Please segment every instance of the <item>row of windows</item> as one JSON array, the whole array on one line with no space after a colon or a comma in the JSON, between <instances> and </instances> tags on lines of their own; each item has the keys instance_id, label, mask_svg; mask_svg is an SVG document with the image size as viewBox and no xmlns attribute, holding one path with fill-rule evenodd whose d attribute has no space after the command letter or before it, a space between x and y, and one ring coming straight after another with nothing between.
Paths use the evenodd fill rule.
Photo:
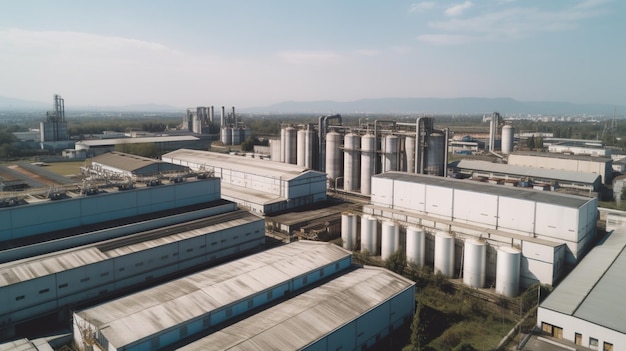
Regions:
<instances>
[{"instance_id":1,"label":"row of windows","mask_svg":"<svg viewBox=\"0 0 626 351\"><path fill-rule=\"evenodd\" d=\"M562 328L548 323L542 322L542 331L547 334L558 339L563 339L563 330ZM588 347L592 349L598 349L598 339L593 337L589 337ZM583 345L583 339L581 333L575 333L575 341L574 339L576 345ZM602 351L613 351L613 343L604 342Z\"/></svg>"}]
</instances>

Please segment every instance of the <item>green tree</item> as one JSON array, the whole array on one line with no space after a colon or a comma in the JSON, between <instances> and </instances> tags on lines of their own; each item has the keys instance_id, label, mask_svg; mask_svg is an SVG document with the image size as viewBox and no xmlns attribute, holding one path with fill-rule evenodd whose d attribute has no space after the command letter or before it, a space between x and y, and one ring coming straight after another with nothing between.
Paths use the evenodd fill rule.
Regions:
<instances>
[{"instance_id":1,"label":"green tree","mask_svg":"<svg viewBox=\"0 0 626 351\"><path fill-rule=\"evenodd\" d=\"M385 262L385 268L386 268L396 273L401 275L403 274L407 264L407 261L405 251L401 246L397 251L390 256Z\"/></svg>"},{"instance_id":2,"label":"green tree","mask_svg":"<svg viewBox=\"0 0 626 351\"><path fill-rule=\"evenodd\" d=\"M532 150L535 148L535 140L534 135L527 138L527 139L526 143L528 148Z\"/></svg>"},{"instance_id":3,"label":"green tree","mask_svg":"<svg viewBox=\"0 0 626 351\"><path fill-rule=\"evenodd\" d=\"M426 341L426 331L427 325L426 319L422 317L423 306L421 300L416 299L417 304L416 309L413 320L411 324L411 336L410 334L411 347L413 351L421 351Z\"/></svg>"}]
</instances>

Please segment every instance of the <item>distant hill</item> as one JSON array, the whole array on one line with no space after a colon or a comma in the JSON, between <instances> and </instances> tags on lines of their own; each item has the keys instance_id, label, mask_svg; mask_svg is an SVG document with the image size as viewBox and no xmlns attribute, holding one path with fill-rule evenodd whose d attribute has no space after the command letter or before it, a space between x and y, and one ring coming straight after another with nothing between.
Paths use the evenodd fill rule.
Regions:
<instances>
[{"instance_id":1,"label":"distant hill","mask_svg":"<svg viewBox=\"0 0 626 351\"><path fill-rule=\"evenodd\" d=\"M397 114L413 113L418 114L483 114L495 112L506 113L539 114L550 115L579 115L583 114L602 115L611 115L616 107L623 114L626 110L626 106L620 106L597 104L577 104L565 102L552 102L548 101L530 102L517 101L511 98L379 98L377 99L364 99L346 102L328 101L307 101L300 102L290 101L262 107L239 109L243 112L256 113L311 113L321 114L342 113L364 113Z\"/></svg>"},{"instance_id":2,"label":"distant hill","mask_svg":"<svg viewBox=\"0 0 626 351\"><path fill-rule=\"evenodd\" d=\"M47 103L32 101L18 99L5 97L0 96L0 111L27 111L46 110L52 108L52 98L50 102L51 103Z\"/></svg>"}]
</instances>

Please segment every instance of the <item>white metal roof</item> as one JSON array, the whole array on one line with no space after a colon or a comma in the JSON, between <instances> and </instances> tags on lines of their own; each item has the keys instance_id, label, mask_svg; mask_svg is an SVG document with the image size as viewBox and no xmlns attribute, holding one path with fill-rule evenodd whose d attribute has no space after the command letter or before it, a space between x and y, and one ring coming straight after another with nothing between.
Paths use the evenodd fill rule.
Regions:
<instances>
[{"instance_id":1,"label":"white metal roof","mask_svg":"<svg viewBox=\"0 0 626 351\"><path fill-rule=\"evenodd\" d=\"M288 280L317 269L331 263L350 256L350 252L334 244L302 241L283 246L253 255L134 294L106 303L94 307L77 313L81 318L88 321L104 335L111 344L119 347L130 344L160 332L168 328L184 324L192 319L206 315L212 311L241 300Z\"/></svg>"},{"instance_id":2,"label":"white metal roof","mask_svg":"<svg viewBox=\"0 0 626 351\"><path fill-rule=\"evenodd\" d=\"M372 177L378 178L391 179L443 187L476 192L500 196L523 199L536 202L554 204L566 207L580 208L587 203L595 200L591 198L574 195L545 191L540 191L516 187L509 187L467 180L463 180L427 175L399 172L386 172Z\"/></svg>"},{"instance_id":3,"label":"white metal roof","mask_svg":"<svg viewBox=\"0 0 626 351\"><path fill-rule=\"evenodd\" d=\"M527 156L549 158L566 159L575 160L597 162L606 163L612 160L610 157L595 156L587 155L575 155L556 153L551 153L532 151L517 151L510 154L509 157L522 156Z\"/></svg>"},{"instance_id":4,"label":"white metal roof","mask_svg":"<svg viewBox=\"0 0 626 351\"><path fill-rule=\"evenodd\" d=\"M187 351L202 350L299 350L320 339L357 318L364 313L392 298L403 291L412 287L415 283L384 269L373 267L363 267L336 278L329 282L211 334L179 349Z\"/></svg>"},{"instance_id":5,"label":"white metal roof","mask_svg":"<svg viewBox=\"0 0 626 351\"><path fill-rule=\"evenodd\" d=\"M626 334L626 306L623 302L623 296L626 289L626 280L623 275L626 270L626 254L624 250L626 246L626 228L620 228L615 231L603 242L591 250L587 255L578 265L543 302L540 307L578 318Z\"/></svg>"},{"instance_id":6,"label":"white metal roof","mask_svg":"<svg viewBox=\"0 0 626 351\"><path fill-rule=\"evenodd\" d=\"M321 173L310 169L292 164L246 157L242 156L225 154L207 151L186 149L180 149L163 155L161 159L166 160L171 159L176 160L213 167L227 169L232 169L249 174L258 175L277 179L286 180L294 179L306 172L312 172Z\"/></svg>"},{"instance_id":7,"label":"white metal roof","mask_svg":"<svg viewBox=\"0 0 626 351\"><path fill-rule=\"evenodd\" d=\"M530 177L559 180L587 184L594 184L601 175L581 172L567 171L547 169L505 164L501 164L479 160L461 159L458 164L457 168L508 174Z\"/></svg>"},{"instance_id":8,"label":"white metal roof","mask_svg":"<svg viewBox=\"0 0 626 351\"><path fill-rule=\"evenodd\" d=\"M90 147L122 144L143 143L173 142L178 141L196 141L200 138L193 136L188 135L186 136L169 136L147 137L120 138L100 139L96 139L84 140L76 142L76 144L85 145Z\"/></svg>"}]
</instances>

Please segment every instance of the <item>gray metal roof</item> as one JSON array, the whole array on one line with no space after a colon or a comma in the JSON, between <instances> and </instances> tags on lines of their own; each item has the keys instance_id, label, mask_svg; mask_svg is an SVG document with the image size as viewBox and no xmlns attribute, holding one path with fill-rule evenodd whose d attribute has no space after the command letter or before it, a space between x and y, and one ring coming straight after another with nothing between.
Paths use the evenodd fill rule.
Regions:
<instances>
[{"instance_id":1,"label":"gray metal roof","mask_svg":"<svg viewBox=\"0 0 626 351\"><path fill-rule=\"evenodd\" d=\"M626 254L623 250L626 246L626 228L620 228L612 233L606 240L594 248L545 300L540 307L578 318L626 334L626 306L623 302L623 295L626 290L626 280L623 275L626 270Z\"/></svg>"},{"instance_id":2,"label":"gray metal roof","mask_svg":"<svg viewBox=\"0 0 626 351\"><path fill-rule=\"evenodd\" d=\"M199 150L184 149L180 149L163 155L161 159L165 160L170 159L183 161L191 163L226 169L234 169L241 172L273 178L275 179L288 180L296 178L307 172L311 172L323 174L322 172L315 171L292 164L246 157Z\"/></svg>"},{"instance_id":3,"label":"gray metal roof","mask_svg":"<svg viewBox=\"0 0 626 351\"><path fill-rule=\"evenodd\" d=\"M350 252L334 244L302 241L272 249L231 262L134 294L76 313L82 318L98 328L111 344L119 347L133 343L142 339L161 332L165 329L182 325L191 320L208 314L213 311L261 292L280 283L317 269L331 263L350 256Z\"/></svg>"},{"instance_id":4,"label":"gray metal roof","mask_svg":"<svg viewBox=\"0 0 626 351\"><path fill-rule=\"evenodd\" d=\"M336 278L320 286L213 333L179 349L188 351L195 350L299 350L324 337L335 330L358 318L359 316L413 286L414 282L381 268L363 267Z\"/></svg>"},{"instance_id":5,"label":"gray metal roof","mask_svg":"<svg viewBox=\"0 0 626 351\"><path fill-rule=\"evenodd\" d=\"M578 208L595 199L587 197L544 191L514 187L509 187L473 181L409 173L401 172L386 172L372 177L378 178L393 179L407 182L411 182L443 187L476 192L494 195L528 200L541 203L556 204L566 207Z\"/></svg>"},{"instance_id":6,"label":"gray metal roof","mask_svg":"<svg viewBox=\"0 0 626 351\"><path fill-rule=\"evenodd\" d=\"M182 170L187 168L181 166L175 165L156 159L149 158L131 154L113 151L95 157L90 160L93 162L98 163L126 171L133 172L145 167L152 166L157 166L164 164L170 168L177 167Z\"/></svg>"},{"instance_id":7,"label":"gray metal roof","mask_svg":"<svg viewBox=\"0 0 626 351\"><path fill-rule=\"evenodd\" d=\"M76 142L76 144L83 145L91 147L100 146L115 145L124 144L147 143L169 142L186 141L196 141L200 139L197 137L187 135L189 136L170 136L148 137L119 138L83 140Z\"/></svg>"},{"instance_id":8,"label":"gray metal roof","mask_svg":"<svg viewBox=\"0 0 626 351\"><path fill-rule=\"evenodd\" d=\"M506 174L547 179L559 180L578 183L591 184L595 183L600 177L600 175L588 173L569 171L555 170L514 165L502 164L478 160L463 159L458 162L457 168L466 169Z\"/></svg>"},{"instance_id":9,"label":"gray metal roof","mask_svg":"<svg viewBox=\"0 0 626 351\"><path fill-rule=\"evenodd\" d=\"M611 157L606 157L586 155L573 155L557 153L542 152L530 151L517 151L509 155L509 157L518 155L521 156L528 156L550 158L567 159L587 161L600 162L606 163L612 161Z\"/></svg>"}]
</instances>

